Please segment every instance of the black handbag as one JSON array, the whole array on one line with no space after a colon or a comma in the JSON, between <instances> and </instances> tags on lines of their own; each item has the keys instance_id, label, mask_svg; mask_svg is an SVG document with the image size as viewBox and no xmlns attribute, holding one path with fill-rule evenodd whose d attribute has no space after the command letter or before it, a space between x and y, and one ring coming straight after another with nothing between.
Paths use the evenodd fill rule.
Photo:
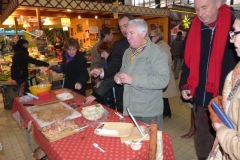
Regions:
<instances>
[{"instance_id":1,"label":"black handbag","mask_svg":"<svg viewBox=\"0 0 240 160\"><path fill-rule=\"evenodd\" d=\"M98 88L94 87L93 89L93 93L94 92L100 96L103 97L109 90L113 88L115 83L113 77L109 78L108 78L104 80L103 80Z\"/></svg>"}]
</instances>

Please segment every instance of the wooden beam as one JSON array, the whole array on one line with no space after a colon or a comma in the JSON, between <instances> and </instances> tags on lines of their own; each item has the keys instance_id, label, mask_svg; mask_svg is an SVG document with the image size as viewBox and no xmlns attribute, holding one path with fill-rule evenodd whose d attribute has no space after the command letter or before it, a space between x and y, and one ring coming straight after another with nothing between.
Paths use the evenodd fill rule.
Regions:
<instances>
[{"instance_id":1,"label":"wooden beam","mask_svg":"<svg viewBox=\"0 0 240 160\"><path fill-rule=\"evenodd\" d=\"M61 12L61 10L58 11L60 12L43 11L45 12L41 11L40 10L41 16L42 17L52 17L61 18L65 16L67 16L69 18L77 18L78 14L79 15L83 18L94 18L95 15L98 15L99 18L110 18L112 17L112 13L111 12L107 13L108 12L104 13L104 15L100 12L92 13L94 12L87 12L83 13L71 12L72 13ZM12 13L13 16L19 16L21 15L26 17L27 16L35 16L36 18L37 14L36 16L36 11L32 10L17 10Z\"/></svg>"},{"instance_id":2,"label":"wooden beam","mask_svg":"<svg viewBox=\"0 0 240 160\"><path fill-rule=\"evenodd\" d=\"M36 15L38 28L40 30L42 30L41 20L41 16L40 9L38 8L36 8Z\"/></svg>"},{"instance_id":3,"label":"wooden beam","mask_svg":"<svg viewBox=\"0 0 240 160\"><path fill-rule=\"evenodd\" d=\"M14 17L14 22L15 26L14 24L15 32L15 34L17 38L18 39L19 39L18 34L18 24L17 17Z\"/></svg>"}]
</instances>

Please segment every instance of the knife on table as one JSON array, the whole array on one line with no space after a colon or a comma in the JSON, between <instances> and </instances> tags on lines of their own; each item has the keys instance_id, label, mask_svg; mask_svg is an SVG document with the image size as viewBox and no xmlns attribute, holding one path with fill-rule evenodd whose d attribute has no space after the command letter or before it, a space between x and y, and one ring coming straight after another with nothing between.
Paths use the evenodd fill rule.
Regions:
<instances>
[{"instance_id":1,"label":"knife on table","mask_svg":"<svg viewBox=\"0 0 240 160\"><path fill-rule=\"evenodd\" d=\"M23 106L34 106L36 104L23 104Z\"/></svg>"},{"instance_id":2,"label":"knife on table","mask_svg":"<svg viewBox=\"0 0 240 160\"><path fill-rule=\"evenodd\" d=\"M62 102L59 100L55 100L57 101L53 101L40 104L23 104L23 106L35 106L33 105L40 106L54 103Z\"/></svg>"}]
</instances>

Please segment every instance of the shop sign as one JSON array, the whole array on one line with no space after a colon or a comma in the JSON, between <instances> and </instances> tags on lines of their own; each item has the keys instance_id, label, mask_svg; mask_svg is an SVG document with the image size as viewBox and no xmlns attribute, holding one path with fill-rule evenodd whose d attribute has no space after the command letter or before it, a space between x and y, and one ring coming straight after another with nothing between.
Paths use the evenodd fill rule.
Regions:
<instances>
[{"instance_id":1,"label":"shop sign","mask_svg":"<svg viewBox=\"0 0 240 160\"><path fill-rule=\"evenodd\" d=\"M68 26L62 26L63 30L64 31L68 31Z\"/></svg>"},{"instance_id":2,"label":"shop sign","mask_svg":"<svg viewBox=\"0 0 240 160\"><path fill-rule=\"evenodd\" d=\"M70 19L68 18L61 18L61 22L62 26L65 26L70 27L71 23L70 24Z\"/></svg>"},{"instance_id":3,"label":"shop sign","mask_svg":"<svg viewBox=\"0 0 240 160\"><path fill-rule=\"evenodd\" d=\"M89 29L89 33L98 33L98 26L90 26Z\"/></svg>"}]
</instances>

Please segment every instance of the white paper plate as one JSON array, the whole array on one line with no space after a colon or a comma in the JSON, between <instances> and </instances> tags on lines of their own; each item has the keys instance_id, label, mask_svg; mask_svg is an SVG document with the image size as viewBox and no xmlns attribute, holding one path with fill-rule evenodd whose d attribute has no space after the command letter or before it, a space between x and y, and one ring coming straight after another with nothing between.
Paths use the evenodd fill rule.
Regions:
<instances>
[{"instance_id":1,"label":"white paper plate","mask_svg":"<svg viewBox=\"0 0 240 160\"><path fill-rule=\"evenodd\" d=\"M74 97L71 93L65 92L63 93L57 94L56 96L58 99L63 101L68 100L74 98Z\"/></svg>"}]
</instances>

